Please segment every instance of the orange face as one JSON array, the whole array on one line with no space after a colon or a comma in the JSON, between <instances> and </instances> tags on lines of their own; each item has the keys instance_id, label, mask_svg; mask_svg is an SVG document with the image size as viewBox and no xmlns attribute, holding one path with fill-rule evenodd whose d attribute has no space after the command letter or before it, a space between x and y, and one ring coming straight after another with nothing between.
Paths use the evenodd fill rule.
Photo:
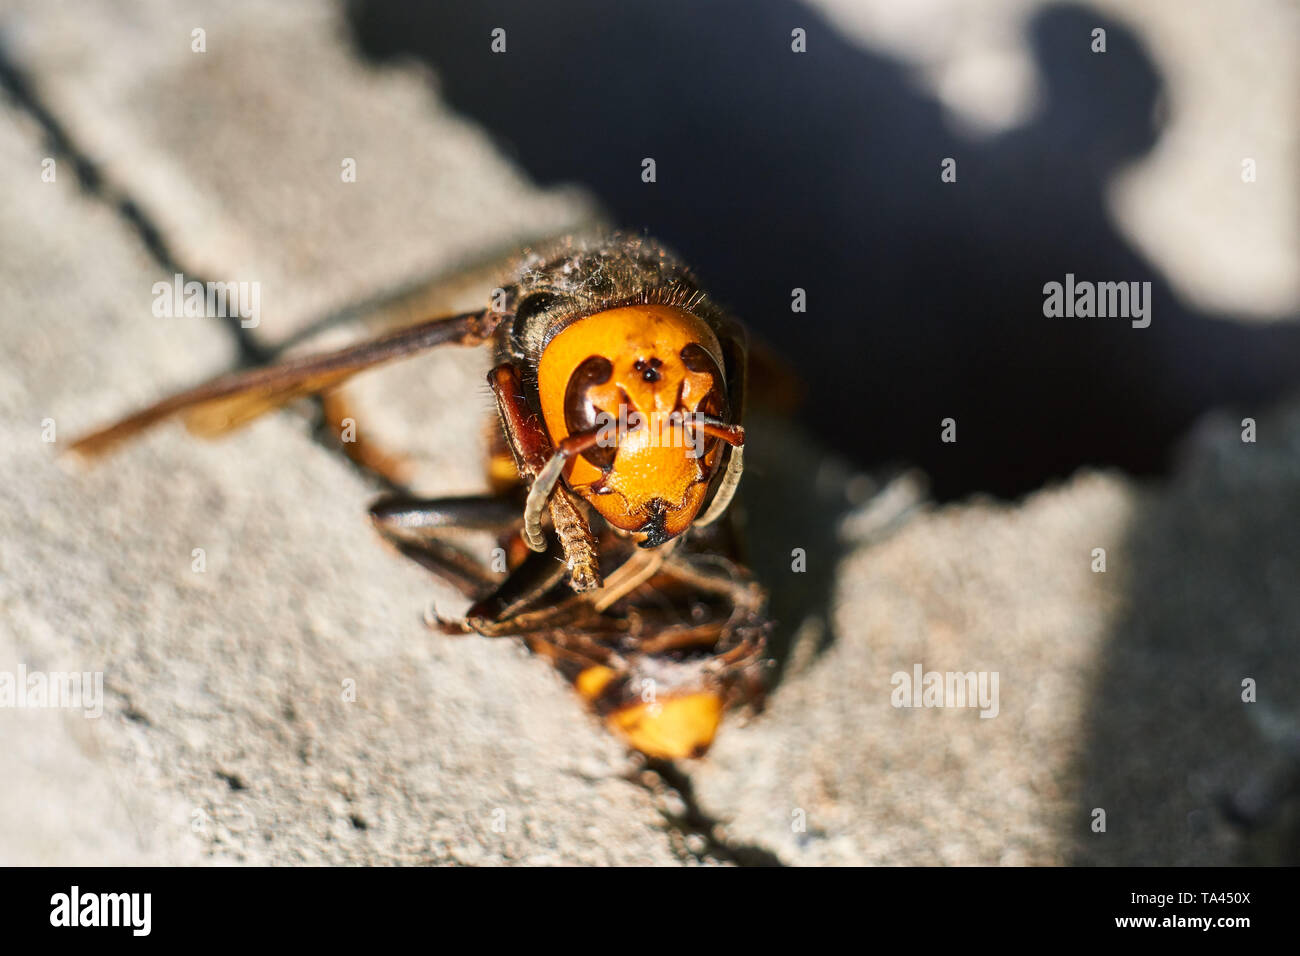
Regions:
<instances>
[{"instance_id":1,"label":"orange face","mask_svg":"<svg viewBox=\"0 0 1300 956\"><path fill-rule=\"evenodd\" d=\"M564 474L571 489L585 497L612 526L640 534L643 546L659 545L690 527L702 505L721 452L719 442L691 424L698 415L724 419L728 411L719 342L707 324L683 308L659 305L635 305L604 311L573 322L548 343L538 365L538 385L545 424L554 441L602 427L600 444L574 459Z\"/></svg>"}]
</instances>

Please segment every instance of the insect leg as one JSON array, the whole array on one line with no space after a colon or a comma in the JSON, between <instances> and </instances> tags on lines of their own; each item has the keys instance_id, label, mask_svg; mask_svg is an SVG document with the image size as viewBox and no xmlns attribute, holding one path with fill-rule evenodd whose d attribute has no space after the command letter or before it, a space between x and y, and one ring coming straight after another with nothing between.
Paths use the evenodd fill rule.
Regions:
<instances>
[{"instance_id":1,"label":"insect leg","mask_svg":"<svg viewBox=\"0 0 1300 956\"><path fill-rule=\"evenodd\" d=\"M406 481L410 467L409 460L400 455L387 452L364 433L356 433L348 440L340 440L339 447L353 462L395 487L401 487ZM350 419L355 433L357 418L341 389L331 389L322 393L320 399L325 425L337 441L345 432Z\"/></svg>"},{"instance_id":2,"label":"insect leg","mask_svg":"<svg viewBox=\"0 0 1300 956\"><path fill-rule=\"evenodd\" d=\"M475 632L488 637L517 636L537 640L554 650L554 655L590 662L608 659L611 651L599 641L602 636L616 635L625 627L621 621L594 613L589 604L562 587L566 574L564 555L557 540L542 554L517 546L526 557L503 577L445 538L458 531L516 531L520 523L521 499L511 495L429 499L392 495L378 500L369 510L377 529L396 549L475 600L462 619L452 621L433 614L426 620L430 627L452 635Z\"/></svg>"},{"instance_id":3,"label":"insect leg","mask_svg":"<svg viewBox=\"0 0 1300 956\"><path fill-rule=\"evenodd\" d=\"M521 378L517 369L509 363L502 363L489 372L488 380L496 396L503 427L520 471L534 480L542 472L554 451L550 438L525 400ZM572 494L560 485L550 497L549 508L556 535L559 539L573 590L580 593L600 588L602 581L598 565L595 539L588 523Z\"/></svg>"},{"instance_id":4,"label":"insect leg","mask_svg":"<svg viewBox=\"0 0 1300 956\"><path fill-rule=\"evenodd\" d=\"M677 647L696 646L714 635L715 656L709 664L711 673L728 688L731 699L760 701L765 680L764 669L760 664L766 645L770 624L765 615L766 592L743 567L718 554L684 554L679 552L667 559L659 573L696 594L711 594L723 599L725 610L693 626L669 626L642 636L641 648L650 654Z\"/></svg>"},{"instance_id":5,"label":"insect leg","mask_svg":"<svg viewBox=\"0 0 1300 956\"><path fill-rule=\"evenodd\" d=\"M607 661L616 656L612 650L612 642L626 630L627 624L622 618L601 614L582 596L574 595L564 584L566 573L562 547L553 541L546 552L526 552L526 557L492 592L474 603L467 612L460 631L473 631L485 636L517 636L531 642L535 638L590 660Z\"/></svg>"},{"instance_id":6,"label":"insect leg","mask_svg":"<svg viewBox=\"0 0 1300 956\"><path fill-rule=\"evenodd\" d=\"M450 531L509 531L520 522L520 499L507 496L476 496L423 499L391 494L377 500L370 508L371 518L377 530L399 551L458 588L469 597L476 598L496 588L501 577L460 548L443 539Z\"/></svg>"},{"instance_id":7,"label":"insect leg","mask_svg":"<svg viewBox=\"0 0 1300 956\"><path fill-rule=\"evenodd\" d=\"M745 568L721 555L713 554L675 555L662 565L662 573L695 590L719 595L730 601L738 614L754 617L759 615L766 601L766 592Z\"/></svg>"}]
</instances>

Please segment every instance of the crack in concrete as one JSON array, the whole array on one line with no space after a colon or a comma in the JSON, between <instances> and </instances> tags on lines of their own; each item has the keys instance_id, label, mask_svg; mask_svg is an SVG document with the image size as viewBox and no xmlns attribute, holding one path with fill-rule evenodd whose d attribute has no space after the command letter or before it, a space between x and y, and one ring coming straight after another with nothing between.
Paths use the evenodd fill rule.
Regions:
<instances>
[{"instance_id":1,"label":"crack in concrete","mask_svg":"<svg viewBox=\"0 0 1300 956\"><path fill-rule=\"evenodd\" d=\"M19 110L28 114L39 124L46 138L46 148L72 166L83 192L113 209L127 224L158 263L173 274L179 272L206 284L206 280L195 276L178 263L158 228L150 220L134 199L104 176L95 162L79 147L60 121L43 103L22 71L0 48L0 86ZM241 325L238 315L220 317L234 335L242 366L264 363L271 355Z\"/></svg>"},{"instance_id":2,"label":"crack in concrete","mask_svg":"<svg viewBox=\"0 0 1300 956\"><path fill-rule=\"evenodd\" d=\"M171 273L180 273L201 282L206 281L179 263L160 231L131 196L109 180L37 94L22 70L0 49L0 86L18 110L33 118L44 133L46 148L71 166L84 193L115 211L159 265ZM696 800L691 776L671 762L651 760L638 772L623 778L646 791L660 806L660 811L668 827L669 848L684 861L731 863L740 866L785 866L777 855L760 846L730 842L721 831L720 821L704 812ZM261 345L235 315L222 317L237 346L240 368L268 363L292 344L338 322L339 316L325 316L276 347ZM322 413L312 431L314 441L386 490L394 490L386 480L349 457L326 427ZM216 771L232 790L245 789L242 779ZM681 803L681 810L664 807L666 791L671 791ZM132 706L126 716L147 726L151 723ZM365 829L365 823L354 816L350 821L357 829ZM354 307L342 313L354 317L360 312ZM396 295L410 292L410 288L396 291Z\"/></svg>"},{"instance_id":3,"label":"crack in concrete","mask_svg":"<svg viewBox=\"0 0 1300 956\"><path fill-rule=\"evenodd\" d=\"M177 260L160 231L131 196L104 176L95 162L77 143L54 114L45 106L24 74L0 48L0 86L17 108L32 117L40 126L46 138L46 147L56 156L71 165L84 193L112 209L138 238L146 250L165 271L172 274L179 273L206 286L207 279L188 269ZM271 347L261 344L242 323L238 315L218 316L234 339L238 352L237 368L260 366L274 361L293 341ZM338 447L338 441L325 426L325 418L319 398L313 398L318 413L311 433L314 441L331 452L338 453L361 474L377 484L379 490L395 490L384 478L360 466ZM301 334L315 332L316 322Z\"/></svg>"}]
</instances>

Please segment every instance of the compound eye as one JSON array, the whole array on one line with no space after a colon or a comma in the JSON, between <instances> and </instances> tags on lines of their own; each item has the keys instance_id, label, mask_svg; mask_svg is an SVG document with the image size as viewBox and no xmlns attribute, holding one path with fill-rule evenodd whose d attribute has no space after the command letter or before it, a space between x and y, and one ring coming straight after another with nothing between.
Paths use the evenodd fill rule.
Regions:
<instances>
[{"instance_id":1,"label":"compound eye","mask_svg":"<svg viewBox=\"0 0 1300 956\"><path fill-rule=\"evenodd\" d=\"M570 435L591 430L604 422L597 419L605 411L594 404L589 393L590 388L607 383L613 375L613 364L604 356L591 356L578 365L571 376L565 391L564 406L565 425ZM612 468L617 451L615 446L606 447L598 445L582 453L582 457L605 472Z\"/></svg>"},{"instance_id":2,"label":"compound eye","mask_svg":"<svg viewBox=\"0 0 1300 956\"><path fill-rule=\"evenodd\" d=\"M680 356L684 365L690 372L707 374L711 381L708 391L696 404L695 412L726 421L728 412L728 405L724 389L722 372L715 359L707 350L697 343L690 343L681 350Z\"/></svg>"},{"instance_id":3,"label":"compound eye","mask_svg":"<svg viewBox=\"0 0 1300 956\"><path fill-rule=\"evenodd\" d=\"M723 378L721 370L712 355L698 343L690 343L681 350L680 356L683 363L689 372L705 374L709 376L710 384L706 393L699 400L693 410L695 414L702 415L725 422L728 420L729 408L723 385ZM717 447L719 439L710 437L705 441L702 451L706 457Z\"/></svg>"},{"instance_id":4,"label":"compound eye","mask_svg":"<svg viewBox=\"0 0 1300 956\"><path fill-rule=\"evenodd\" d=\"M536 291L525 297L516 308L516 321L525 321L537 315L560 307L563 303L561 297L553 293L545 291Z\"/></svg>"}]
</instances>

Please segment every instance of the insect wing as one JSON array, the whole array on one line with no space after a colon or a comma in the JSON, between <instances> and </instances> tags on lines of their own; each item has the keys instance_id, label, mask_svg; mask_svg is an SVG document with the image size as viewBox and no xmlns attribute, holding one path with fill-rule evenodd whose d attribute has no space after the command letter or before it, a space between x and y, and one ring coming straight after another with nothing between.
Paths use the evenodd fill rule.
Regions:
<instances>
[{"instance_id":1,"label":"insect wing","mask_svg":"<svg viewBox=\"0 0 1300 956\"><path fill-rule=\"evenodd\" d=\"M214 438L294 399L334 387L359 372L390 361L414 355L443 344L481 345L504 316L490 311L469 313L430 320L331 352L305 356L274 365L226 374L163 400L117 422L79 438L69 447L73 453L89 458L103 454L121 442L174 415L182 414L191 433Z\"/></svg>"}]
</instances>

